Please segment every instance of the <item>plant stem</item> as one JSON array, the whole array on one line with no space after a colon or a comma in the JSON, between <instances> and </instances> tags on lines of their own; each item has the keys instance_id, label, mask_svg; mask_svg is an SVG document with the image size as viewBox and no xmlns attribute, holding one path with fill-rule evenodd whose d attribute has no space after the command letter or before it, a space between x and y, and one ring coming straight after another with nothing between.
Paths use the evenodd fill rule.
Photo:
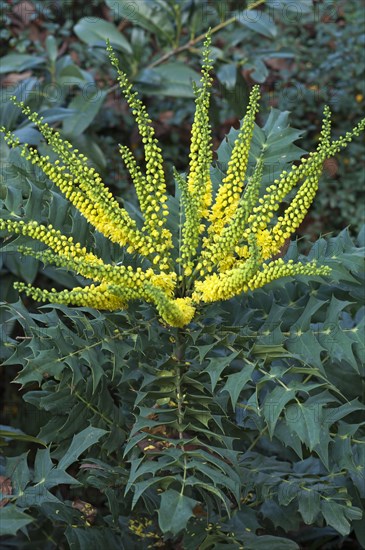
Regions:
<instances>
[{"instance_id":1,"label":"plant stem","mask_svg":"<svg viewBox=\"0 0 365 550\"><path fill-rule=\"evenodd\" d=\"M267 427L264 427L257 436L251 444L247 449L245 452L249 453L253 449L264 434L267 430Z\"/></svg>"},{"instance_id":2,"label":"plant stem","mask_svg":"<svg viewBox=\"0 0 365 550\"><path fill-rule=\"evenodd\" d=\"M175 350L173 355L178 364L177 365L176 394L178 420L177 422L178 426L177 428L179 440L182 441L184 437L183 430L183 423L184 417L183 404L184 396L181 383L182 373L182 369L185 368L184 362L185 350L185 346L186 346L181 329L177 329L175 337L176 339ZM183 479L180 494L183 495L187 476L187 459L183 442L181 445L181 449L183 452Z\"/></svg>"},{"instance_id":3,"label":"plant stem","mask_svg":"<svg viewBox=\"0 0 365 550\"><path fill-rule=\"evenodd\" d=\"M173 56L192 47L196 44L206 38L206 33L203 33L195 38L190 40L186 43L180 46L175 48L169 52L166 53L159 58L155 61L148 65L148 68L153 68L159 65ZM232 16L232 17L218 24L214 27L210 31L212 35L231 24L236 20L236 16ZM260 5L265 3L266 0L258 0L247 7L247 10L251 10L254 9Z\"/></svg>"},{"instance_id":4,"label":"plant stem","mask_svg":"<svg viewBox=\"0 0 365 550\"><path fill-rule=\"evenodd\" d=\"M152 63L148 65L148 68L153 68L159 65L173 56L186 50L189 49L202 40L206 37L206 33L202 33L202 34L195 38L190 40L186 43L180 46L175 48L169 52L166 53ZM235 21L236 17L231 17L225 21L220 23L211 29L211 35Z\"/></svg>"},{"instance_id":5,"label":"plant stem","mask_svg":"<svg viewBox=\"0 0 365 550\"><path fill-rule=\"evenodd\" d=\"M183 438L183 419L184 415L183 410L183 402L184 396L182 391L181 382L181 377L184 359L185 350L185 346L180 329L177 329L175 336L176 341L173 355L177 363L178 363L177 368L176 391L176 395L178 414L178 435L180 440L184 439Z\"/></svg>"}]
</instances>

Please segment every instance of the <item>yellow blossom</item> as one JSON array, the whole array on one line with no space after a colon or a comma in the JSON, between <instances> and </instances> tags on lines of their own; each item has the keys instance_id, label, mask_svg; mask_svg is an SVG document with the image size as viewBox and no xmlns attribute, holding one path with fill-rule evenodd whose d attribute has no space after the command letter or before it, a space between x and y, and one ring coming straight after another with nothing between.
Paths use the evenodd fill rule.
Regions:
<instances>
[{"instance_id":1,"label":"yellow blossom","mask_svg":"<svg viewBox=\"0 0 365 550\"><path fill-rule=\"evenodd\" d=\"M258 109L259 91L256 86L252 89L248 108L233 148L226 173L213 201L210 167L212 160L212 140L208 114L211 84L210 34L204 44L201 86L195 89L196 109L192 130L189 170L186 177L175 170L174 175L179 191L181 204L178 213L178 236L174 236L174 248L168 209L168 196L162 156L148 112L119 66L117 57L108 42L107 50L124 95L136 119L144 149L145 167L140 167L131 151L125 145L120 145L120 153L135 186L143 221L141 225L119 204L85 156L21 102L12 100L38 128L58 158L54 161L23 143L12 133L1 127L6 142L10 147L18 148L27 161L39 167L95 229L129 253L135 253L136 267L109 263L51 225L11 218L0 220L0 232L23 237L18 252L72 271L88 280L84 286L66 290L44 290L18 282L15 287L38 301L46 301L113 311L127 307L132 300L144 300L154 305L163 322L174 327L183 327L192 321L199 306L216 301L229 299L243 292L252 291L278 278L299 275L329 275L330 269L312 262L298 263L275 258L285 242L300 225L315 197L324 161L337 153L365 129L365 119L339 139L331 142L331 113L326 107L317 151L311 153L288 171L284 171L261 192L265 158L264 149L259 153L256 165L247 177L247 170L255 118ZM142 538L151 537L148 520L131 520L130 530ZM41 244L36 251L34 241Z\"/></svg>"},{"instance_id":2,"label":"yellow blossom","mask_svg":"<svg viewBox=\"0 0 365 550\"><path fill-rule=\"evenodd\" d=\"M244 185L245 178L248 162L250 144L252 139L254 126L255 116L258 110L258 103L260 96L259 91L259 87L255 85L250 95L248 108L237 138L235 141L230 160L229 159L227 174L223 180L217 194L216 200L212 208L209 231L220 235L223 228L232 217L239 203Z\"/></svg>"}]
</instances>

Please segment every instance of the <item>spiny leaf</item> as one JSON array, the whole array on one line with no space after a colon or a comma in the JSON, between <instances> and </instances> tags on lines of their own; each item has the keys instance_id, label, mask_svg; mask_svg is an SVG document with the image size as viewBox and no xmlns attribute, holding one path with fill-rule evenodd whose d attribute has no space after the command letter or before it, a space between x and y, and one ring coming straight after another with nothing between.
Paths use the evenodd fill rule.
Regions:
<instances>
[{"instance_id":1,"label":"spiny leaf","mask_svg":"<svg viewBox=\"0 0 365 550\"><path fill-rule=\"evenodd\" d=\"M237 402L241 392L247 383L251 378L253 372L255 368L255 365L244 365L241 371L233 374L228 375L227 380L224 386L221 391L227 391L230 397L233 409L235 408Z\"/></svg>"},{"instance_id":2,"label":"spiny leaf","mask_svg":"<svg viewBox=\"0 0 365 550\"><path fill-rule=\"evenodd\" d=\"M333 500L326 498L321 503L321 511L328 525L332 526L335 529L343 536L347 535L351 529L350 521L362 519L362 511L356 507L352 507L337 503Z\"/></svg>"},{"instance_id":3,"label":"spiny leaf","mask_svg":"<svg viewBox=\"0 0 365 550\"><path fill-rule=\"evenodd\" d=\"M0 536L10 535L11 536L15 536L18 530L23 528L35 520L32 517L24 512L14 505L10 504L0 509Z\"/></svg>"},{"instance_id":4,"label":"spiny leaf","mask_svg":"<svg viewBox=\"0 0 365 550\"><path fill-rule=\"evenodd\" d=\"M321 428L321 423L323 420L323 405L314 403L308 406L304 403L294 403L287 406L285 412L285 418L289 429L292 433L296 433L302 442L306 444L311 451L320 442Z\"/></svg>"},{"instance_id":5,"label":"spiny leaf","mask_svg":"<svg viewBox=\"0 0 365 550\"><path fill-rule=\"evenodd\" d=\"M169 489L161 494L161 503L158 511L159 525L163 533L171 533L172 535L176 535L185 529L188 521L194 514L193 509L199 502L173 489Z\"/></svg>"},{"instance_id":6,"label":"spiny leaf","mask_svg":"<svg viewBox=\"0 0 365 550\"><path fill-rule=\"evenodd\" d=\"M275 429L276 423L286 404L290 402L295 396L296 392L294 390L280 386L277 386L266 398L264 402L263 409L263 414L267 423L271 437L273 434Z\"/></svg>"},{"instance_id":7,"label":"spiny leaf","mask_svg":"<svg viewBox=\"0 0 365 550\"><path fill-rule=\"evenodd\" d=\"M59 462L58 467L60 469L65 469L77 460L82 453L87 449L99 441L100 438L108 432L106 430L90 426L73 437L72 443L67 451L63 456Z\"/></svg>"},{"instance_id":8,"label":"spiny leaf","mask_svg":"<svg viewBox=\"0 0 365 550\"><path fill-rule=\"evenodd\" d=\"M203 372L207 372L211 378L212 391L214 391L216 385L222 373L226 367L230 365L233 360L240 354L240 350L234 352L227 356L209 358L209 364Z\"/></svg>"}]
</instances>

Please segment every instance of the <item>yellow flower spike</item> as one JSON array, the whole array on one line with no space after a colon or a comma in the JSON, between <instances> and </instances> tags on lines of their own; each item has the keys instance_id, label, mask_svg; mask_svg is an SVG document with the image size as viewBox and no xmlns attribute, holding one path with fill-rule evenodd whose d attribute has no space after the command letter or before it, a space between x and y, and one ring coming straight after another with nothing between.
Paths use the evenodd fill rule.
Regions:
<instances>
[{"instance_id":1,"label":"yellow flower spike","mask_svg":"<svg viewBox=\"0 0 365 550\"><path fill-rule=\"evenodd\" d=\"M135 271L124 266L116 266L103 263L101 259L97 258L97 262L88 260L84 258L76 258L72 259L61 253L55 254L48 250L40 251L35 251L29 247L19 246L18 251L23 254L31 256L41 261L45 264L52 264L58 267L63 267L72 270L86 278L91 279L97 282L112 284L124 288L131 288L142 296L141 291L144 283L154 277L157 278L160 276L154 274L151 269L144 272L139 267ZM162 288L171 288L171 283L169 287L166 282ZM160 286L163 286L161 281Z\"/></svg>"},{"instance_id":2,"label":"yellow flower spike","mask_svg":"<svg viewBox=\"0 0 365 550\"><path fill-rule=\"evenodd\" d=\"M147 268L107 264L100 258L50 225L46 226L35 221L0 220L0 231L28 237L45 245L45 250L36 251L29 246L19 246L19 252L72 271L92 281L88 286L58 292L38 289L23 283L16 283L16 288L36 300L113 310L125 308L131 300L141 299L154 304L164 323L176 327L184 327L193 320L197 307L202 304L227 299L262 286L278 278L299 275L328 275L331 268L317 266L315 262L301 264L273 258L303 219L315 196L324 160L334 155L365 129L365 119L339 139L331 142L331 112L326 106L318 148L289 172L285 171L260 196L265 150L261 155L251 176L246 177L248 158L259 96L257 86L251 93L248 110L233 148L226 175L219 189L213 207L211 183L209 176L212 157L208 111L211 82L209 51L210 35L204 45L201 87L196 90L196 110L192 131L189 172L186 180L175 171L175 178L180 191L185 218L176 235L180 249L174 253L176 269L171 258L172 236L167 226L167 198L162 156L146 109L119 68L117 59L109 44L108 51L112 63L118 72L118 80L136 119L144 147L146 165L144 171L138 166L132 153L125 145L119 148L135 187L145 225L140 230L135 220L116 201L88 160L21 102L14 101L39 129L59 159L53 162L46 156L42 158L35 149L21 144L18 138L3 128L6 143L11 147L18 147L26 160L39 167L89 222L108 239L123 246L128 253L139 253L139 260L147 261ZM298 185L297 191L275 223L271 222L286 196Z\"/></svg>"},{"instance_id":3,"label":"yellow flower spike","mask_svg":"<svg viewBox=\"0 0 365 550\"><path fill-rule=\"evenodd\" d=\"M285 242L290 236L300 225L304 219L317 193L319 180L322 172L322 165L309 169L310 174L304 181L297 193L285 211L284 215L279 218L277 223L270 233L266 230L260 234L265 233L268 253L265 257L267 258L279 252ZM318 152L325 151L331 147L330 141L331 131L331 113L329 107L325 105L321 132L319 141Z\"/></svg>"},{"instance_id":4,"label":"yellow flower spike","mask_svg":"<svg viewBox=\"0 0 365 550\"><path fill-rule=\"evenodd\" d=\"M182 227L182 231L179 263L181 263L184 274L187 277L192 274L194 266L194 259L199 243L199 228L200 222L198 205L197 204L196 197L190 194L187 183L181 175L174 169L174 176L181 193L181 202L184 208L185 214L185 221Z\"/></svg>"},{"instance_id":5,"label":"yellow flower spike","mask_svg":"<svg viewBox=\"0 0 365 550\"><path fill-rule=\"evenodd\" d=\"M210 92L212 81L210 74L212 67L210 56L211 35L208 31L204 45L201 84L201 88L195 88L196 100L196 108L191 136L190 154L189 155L190 161L188 179L188 190L191 196L196 197L197 201L197 206L201 217L207 217L209 208L212 200L212 187L210 177L210 167L212 160L212 142L209 115Z\"/></svg>"},{"instance_id":6,"label":"yellow flower spike","mask_svg":"<svg viewBox=\"0 0 365 550\"><path fill-rule=\"evenodd\" d=\"M269 234L270 243L274 240L276 244L274 246L270 244L271 252L267 257L275 254L280 251L285 242L290 236L300 225L304 219L312 203L317 192L319 179L322 171L321 169L317 169L317 171L307 178L302 185L288 207L287 207L283 216L279 217L277 223Z\"/></svg>"},{"instance_id":7,"label":"yellow flower spike","mask_svg":"<svg viewBox=\"0 0 365 550\"><path fill-rule=\"evenodd\" d=\"M307 168L308 176L300 187L290 204L286 209L284 215L278 218L278 222L270 232L266 229L257 231L257 237L266 253L262 255L266 259L278 253L286 241L302 222L312 203L318 189L319 180L322 170L322 163ZM318 152L326 152L326 148L330 148L331 122L331 112L327 105L324 109L324 115L318 148ZM265 221L261 221L260 227L266 227Z\"/></svg>"},{"instance_id":8,"label":"yellow flower spike","mask_svg":"<svg viewBox=\"0 0 365 550\"><path fill-rule=\"evenodd\" d=\"M192 320L195 313L195 307L192 298L188 297L172 300L162 291L151 284L144 284L145 292L144 296L147 301L154 303L163 320L168 324L175 327L182 328Z\"/></svg>"},{"instance_id":9,"label":"yellow flower spike","mask_svg":"<svg viewBox=\"0 0 365 550\"><path fill-rule=\"evenodd\" d=\"M90 262L102 264L102 260L92 253L86 251L86 249L79 244L81 243L75 243L72 238L62 235L60 231L53 228L52 225L45 226L35 221L25 222L23 220L17 221L0 219L0 230L7 231L7 232L30 237L43 243L53 250L57 254L63 253L65 256L65 249L68 248L66 256L69 259L81 258L86 262Z\"/></svg>"},{"instance_id":10,"label":"yellow flower spike","mask_svg":"<svg viewBox=\"0 0 365 550\"><path fill-rule=\"evenodd\" d=\"M107 44L107 50L111 63L117 71L119 84L126 100L131 109L137 123L144 147L146 167L145 177L137 165L132 153L124 146L119 147L121 154L135 184L138 198L145 221L144 229L148 235L156 230L158 234L159 250L169 257L169 251L172 247L172 237L168 230L162 232L162 228L165 224L168 213L166 203L167 197L162 153L155 136L155 132L145 106L137 97L137 93L132 91L132 87L126 75L120 68L118 60L108 39Z\"/></svg>"},{"instance_id":11,"label":"yellow flower spike","mask_svg":"<svg viewBox=\"0 0 365 550\"><path fill-rule=\"evenodd\" d=\"M176 171L174 175L180 189L186 216L182 231L182 242L180 252L180 259L184 275L188 277L193 273L195 260L198 247L200 234L205 229L205 225L201 222L202 218L207 218L212 198L212 186L210 178L210 167L212 160L212 143L209 116L210 89L212 84L210 74L212 67L210 57L210 49L211 37L209 31L204 43L201 87L194 89L196 97L196 109L192 127L190 151L189 156L190 160L188 177L186 182Z\"/></svg>"},{"instance_id":12,"label":"yellow flower spike","mask_svg":"<svg viewBox=\"0 0 365 550\"><path fill-rule=\"evenodd\" d=\"M153 207L149 203L150 195L148 191L146 179L137 163L137 162L133 154L127 146L120 145L119 150L125 165L130 175L135 188L142 214L144 214L148 209L148 213L153 211Z\"/></svg>"},{"instance_id":13,"label":"yellow flower spike","mask_svg":"<svg viewBox=\"0 0 365 550\"><path fill-rule=\"evenodd\" d=\"M318 150L322 150L320 149L327 147L325 146L330 146L331 128L332 121L331 120L331 113L330 108L326 105L324 108L322 126L319 141L319 145Z\"/></svg>"},{"instance_id":14,"label":"yellow flower spike","mask_svg":"<svg viewBox=\"0 0 365 550\"><path fill-rule=\"evenodd\" d=\"M19 292L23 292L28 296L40 302L51 302L68 305L70 304L79 306L90 307L102 310L107 310L112 311L126 308L129 298L124 299L112 293L107 284L102 284L98 286L92 285L84 287L76 287L70 291L66 290L58 292L53 289L52 291L44 290L17 281L14 286Z\"/></svg>"},{"instance_id":15,"label":"yellow flower spike","mask_svg":"<svg viewBox=\"0 0 365 550\"><path fill-rule=\"evenodd\" d=\"M267 227L281 203L288 193L294 188L296 184L309 176L317 175L317 170L321 168L324 161L337 153L348 144L352 140L354 136L358 136L365 128L365 119L361 120L352 131L347 133L334 142L329 142L328 135L330 124L329 118L330 114L328 109L326 109L322 138L317 151L309 154L309 158L303 158L297 166L293 165L290 173L283 171L279 178L271 185L266 188L266 192L259 202L259 205L255 206L251 215L248 220L248 224L254 231Z\"/></svg>"},{"instance_id":16,"label":"yellow flower spike","mask_svg":"<svg viewBox=\"0 0 365 550\"><path fill-rule=\"evenodd\" d=\"M206 277L204 281L196 281L195 286L195 291L193 294L193 300L201 300L205 302L210 302L222 300L226 300L246 290L248 281L259 268L262 261L260 254L260 249L253 234L249 239L249 258L245 261L237 262L235 266L230 269L225 271L219 275L215 273Z\"/></svg>"},{"instance_id":17,"label":"yellow flower spike","mask_svg":"<svg viewBox=\"0 0 365 550\"><path fill-rule=\"evenodd\" d=\"M244 184L247 169L250 146L253 134L256 113L258 112L258 104L260 97L259 86L254 86L250 94L249 102L247 111L242 123L239 133L235 141L230 159L228 165L227 173L218 191L215 202L212 208L209 231L216 234L220 234L223 228L232 217L239 203Z\"/></svg>"},{"instance_id":18,"label":"yellow flower spike","mask_svg":"<svg viewBox=\"0 0 365 550\"><path fill-rule=\"evenodd\" d=\"M256 237L257 243L260 249L262 258L266 260L271 257L277 253L277 244L271 233L265 229L265 230L256 232Z\"/></svg>"},{"instance_id":19,"label":"yellow flower spike","mask_svg":"<svg viewBox=\"0 0 365 550\"><path fill-rule=\"evenodd\" d=\"M325 276L331 274L331 268L328 266L317 266L315 261L308 262L307 264L295 263L290 259L286 264L283 259L281 258L273 261L268 264L263 264L263 270L258 272L247 282L247 286L251 291L261 287L275 280L283 277L301 275L309 276L312 275L320 275Z\"/></svg>"},{"instance_id":20,"label":"yellow flower spike","mask_svg":"<svg viewBox=\"0 0 365 550\"><path fill-rule=\"evenodd\" d=\"M263 163L260 157L252 175L248 180L244 192L237 205L234 213L229 223L224 227L219 235L216 233L205 238L203 242L203 247L202 256L205 260L205 269L208 270L217 264L220 271L224 271L230 267L235 260L233 253L237 248L237 246L242 238L245 227L251 211L258 198L263 169Z\"/></svg>"},{"instance_id":21,"label":"yellow flower spike","mask_svg":"<svg viewBox=\"0 0 365 550\"><path fill-rule=\"evenodd\" d=\"M82 169L84 165L75 161L76 156L69 157L70 163L67 163L67 168L72 170L72 174L68 173L65 166L59 166L59 161L52 165L47 157L40 157L36 150L26 145L19 146L19 140L14 139L11 133L7 132L4 137L6 142L13 147L20 146L21 155L40 168L59 189L64 193L66 197L94 227L112 241L122 245L129 244L132 250L147 256L151 253L151 246L148 241L138 230L135 222L124 209L120 208L117 202L99 180L90 181L89 176L84 174ZM57 132L43 129L45 125L39 125L40 130L54 149L60 151L59 147L55 145L54 134L59 137L57 143L62 141ZM29 116L29 110L25 108L23 104L16 103ZM34 122L41 120L31 114L29 118ZM66 163L67 157L63 156ZM64 151L70 148L66 147Z\"/></svg>"},{"instance_id":22,"label":"yellow flower spike","mask_svg":"<svg viewBox=\"0 0 365 550\"><path fill-rule=\"evenodd\" d=\"M175 272L166 274L168 273L162 273L155 275L156 274L151 275L150 280L152 284L156 287L161 289L165 291L166 295L171 298L173 297L174 291L176 287L177 277Z\"/></svg>"}]
</instances>

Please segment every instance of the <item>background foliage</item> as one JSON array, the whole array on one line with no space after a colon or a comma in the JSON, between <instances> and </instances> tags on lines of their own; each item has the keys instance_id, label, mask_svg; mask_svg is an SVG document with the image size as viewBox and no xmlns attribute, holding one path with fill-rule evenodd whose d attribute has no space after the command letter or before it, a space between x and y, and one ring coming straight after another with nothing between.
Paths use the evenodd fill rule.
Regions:
<instances>
[{"instance_id":1,"label":"background foliage","mask_svg":"<svg viewBox=\"0 0 365 550\"><path fill-rule=\"evenodd\" d=\"M189 330L174 333L160 325L149 307L138 305L132 311L107 314L83 308L43 306L20 300L11 285L18 278L47 288L79 285L77 277L16 254L20 239L4 242L1 257L1 310L2 410L0 471L3 548L100 548L202 548L360 548L365 545L365 533L361 517L364 506L364 295L363 248L365 244L361 197L364 169L364 149L356 142L339 158L328 163L317 203L299 241L290 243L286 256L295 259L304 251L333 266L332 280L278 282L240 298L207 308ZM350 128L364 106L363 59L364 27L359 2L260 2L247 13L243 2L153 1L60 2L49 5L14 0L0 3L4 26L1 32L1 121L23 140L48 153L38 133L8 100L13 93L50 121L61 125L64 135L90 157L114 192L133 207L134 194L116 152L118 142L130 145L138 155L142 154L132 119L115 88L112 73L106 59L104 40L108 35L133 83L142 91L168 161L166 169L185 169L193 108L191 80L197 80L201 42L194 40L209 27L222 27L214 36L215 78L212 111L217 156L212 175L217 183L226 169L227 154L253 82L261 82L268 105L276 107L268 120L263 113L254 141L267 144L266 173L268 180L284 167L276 162L285 153L287 162L295 162L303 152L294 142L301 136L300 148L309 149L318 132L323 105L328 102L335 113L334 135ZM1 143L0 207L4 217L10 213L52 224L99 252L106 261L122 261L124 252L99 236L73 209L42 174ZM317 230L337 233L350 223L350 229L310 244ZM171 197L170 208L178 217L178 203Z\"/></svg>"}]
</instances>

